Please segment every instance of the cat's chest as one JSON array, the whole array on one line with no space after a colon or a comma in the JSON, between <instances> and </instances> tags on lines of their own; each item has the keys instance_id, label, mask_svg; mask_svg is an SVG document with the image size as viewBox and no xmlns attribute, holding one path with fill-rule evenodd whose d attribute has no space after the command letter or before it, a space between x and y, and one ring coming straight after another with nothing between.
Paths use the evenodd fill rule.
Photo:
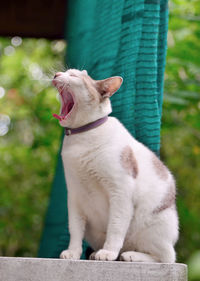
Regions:
<instances>
[{"instance_id":1,"label":"cat's chest","mask_svg":"<svg viewBox=\"0 0 200 281\"><path fill-rule=\"evenodd\" d=\"M93 221L94 219L94 223L97 219L103 224L107 213L108 213L109 203L108 197L103 187L96 182L92 180L87 183L83 182L81 188L78 193L77 196L77 201L79 201L79 205L89 221ZM82 203L85 202L84 204Z\"/></svg>"},{"instance_id":2,"label":"cat's chest","mask_svg":"<svg viewBox=\"0 0 200 281\"><path fill-rule=\"evenodd\" d=\"M73 174L69 174L69 176L74 183L72 187L76 194L76 198L77 202L82 214L84 214L87 219L87 221L92 228L96 228L97 221L100 228L105 229L107 224L107 217L109 206L109 200L107 191L104 185L103 186L95 158L95 156L92 160L89 156L84 154L79 157L79 159L75 161L73 166L73 160L70 165L72 169L75 169ZM76 186L76 181L79 183ZM70 188L70 186L67 187Z\"/></svg>"},{"instance_id":3,"label":"cat's chest","mask_svg":"<svg viewBox=\"0 0 200 281\"><path fill-rule=\"evenodd\" d=\"M88 142L81 141L76 140L76 142L70 142L66 139L64 143L63 142L62 156L66 177L68 183L68 188L70 188L70 183L72 183L72 187L76 194L76 198L79 202L82 210L90 220L95 220L98 216L100 221L102 217L105 218L105 214L108 210L108 194L102 181L103 180L100 161L104 158L103 155L105 151L101 149L101 145L98 143L88 141ZM88 204L83 204L84 201Z\"/></svg>"},{"instance_id":4,"label":"cat's chest","mask_svg":"<svg viewBox=\"0 0 200 281\"><path fill-rule=\"evenodd\" d=\"M97 138L89 135L88 137L80 136L74 136L64 139L62 151L62 156L63 162L65 169L74 174L76 174L81 181L84 182L88 180L100 180L99 177L101 173L101 167L102 167L101 163L107 156L107 150L110 149L106 146L101 138Z\"/></svg>"}]
</instances>

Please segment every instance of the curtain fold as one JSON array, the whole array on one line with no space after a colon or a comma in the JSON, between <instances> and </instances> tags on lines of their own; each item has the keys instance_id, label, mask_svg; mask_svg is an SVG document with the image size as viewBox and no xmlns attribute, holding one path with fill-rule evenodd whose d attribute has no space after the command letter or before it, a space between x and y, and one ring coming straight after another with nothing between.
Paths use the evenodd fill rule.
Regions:
<instances>
[{"instance_id":1,"label":"curtain fold","mask_svg":"<svg viewBox=\"0 0 200 281\"><path fill-rule=\"evenodd\" d=\"M163 85L167 40L168 16L168 5L167 0L99 0L70 0L68 7L66 38L68 43L66 64L70 68L87 69L88 73L95 79L103 79L112 76L119 75L123 77L124 81L122 86L118 92L111 98L113 110L112 115L118 118L135 138L146 145L157 154L159 154L160 144L160 132L163 96ZM67 206L66 201L67 196L61 159L59 155L58 165L53 186L42 239L39 252L39 257L57 257L61 250L67 247L69 239L69 235L67 231Z\"/></svg>"}]
</instances>

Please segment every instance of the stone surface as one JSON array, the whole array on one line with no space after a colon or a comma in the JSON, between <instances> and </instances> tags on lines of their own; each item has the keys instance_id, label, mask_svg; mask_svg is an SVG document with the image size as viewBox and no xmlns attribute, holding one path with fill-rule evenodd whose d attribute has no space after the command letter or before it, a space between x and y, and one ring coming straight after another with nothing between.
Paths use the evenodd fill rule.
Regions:
<instances>
[{"instance_id":1,"label":"stone surface","mask_svg":"<svg viewBox=\"0 0 200 281\"><path fill-rule=\"evenodd\" d=\"M78 261L55 259L24 258L23 258L0 257L0 281L132 281L187 281L187 265L182 264L139 263L117 262L86 261L84 260Z\"/></svg>"}]
</instances>

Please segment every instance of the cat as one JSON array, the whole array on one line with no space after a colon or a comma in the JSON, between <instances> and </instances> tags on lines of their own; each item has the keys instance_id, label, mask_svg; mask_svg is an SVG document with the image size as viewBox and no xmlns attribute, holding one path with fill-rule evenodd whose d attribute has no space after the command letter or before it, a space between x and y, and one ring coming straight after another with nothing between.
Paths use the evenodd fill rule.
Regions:
<instances>
[{"instance_id":1,"label":"cat","mask_svg":"<svg viewBox=\"0 0 200 281\"><path fill-rule=\"evenodd\" d=\"M102 80L94 80L88 75L86 70L69 69L65 72L56 73L51 83L59 90L61 103L61 113L53 115L65 129L66 133L61 151L68 191L68 207L70 242L68 248L61 253L60 257L64 259L80 259L82 252L82 240L85 239L94 250L89 259L108 261L118 260L130 262L153 262L174 263L176 258L174 246L178 238L178 218L175 203L176 188L174 178L168 169L157 157L154 153L130 135L123 125L115 117L107 117L112 111L110 98L120 87L123 80L119 75Z\"/></svg>"}]
</instances>

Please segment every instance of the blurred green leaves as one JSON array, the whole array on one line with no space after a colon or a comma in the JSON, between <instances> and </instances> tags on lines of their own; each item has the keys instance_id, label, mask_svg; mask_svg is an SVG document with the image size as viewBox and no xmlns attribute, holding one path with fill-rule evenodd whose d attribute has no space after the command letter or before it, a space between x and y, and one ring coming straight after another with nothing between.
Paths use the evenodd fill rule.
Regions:
<instances>
[{"instance_id":1,"label":"blurred green leaves","mask_svg":"<svg viewBox=\"0 0 200 281\"><path fill-rule=\"evenodd\" d=\"M51 42L44 39L22 39L17 37L8 39L0 38L0 85L2 94L0 98L0 157L1 161L0 172L0 255L15 256L33 256L37 254L37 250L41 233L42 224L48 202L49 194L55 168L58 150L60 144L61 134L61 129L56 120L52 117L52 113L59 111L59 104L56 97L57 95L56 91L51 85L51 79L54 72L63 68L63 61L65 49L65 41L55 41Z\"/></svg>"},{"instance_id":2,"label":"blurred green leaves","mask_svg":"<svg viewBox=\"0 0 200 281\"><path fill-rule=\"evenodd\" d=\"M191 256L188 262L189 274L189 278L190 280L194 280L198 281L200 276L200 250L197 251L191 255Z\"/></svg>"},{"instance_id":3,"label":"blurred green leaves","mask_svg":"<svg viewBox=\"0 0 200 281\"><path fill-rule=\"evenodd\" d=\"M170 3L170 11L168 41L168 48L165 79L165 90L163 110L162 129L162 144L161 153L163 158L174 174L177 181L177 203L180 220L180 238L177 247L177 257L179 262L189 263L189 274L190 280L200 280L200 275L196 268L200 266L199 254L200 244L200 183L199 179L200 171L200 76L200 58L199 54L200 48L200 2L195 0L191 1L187 0L172 0Z\"/></svg>"}]
</instances>

